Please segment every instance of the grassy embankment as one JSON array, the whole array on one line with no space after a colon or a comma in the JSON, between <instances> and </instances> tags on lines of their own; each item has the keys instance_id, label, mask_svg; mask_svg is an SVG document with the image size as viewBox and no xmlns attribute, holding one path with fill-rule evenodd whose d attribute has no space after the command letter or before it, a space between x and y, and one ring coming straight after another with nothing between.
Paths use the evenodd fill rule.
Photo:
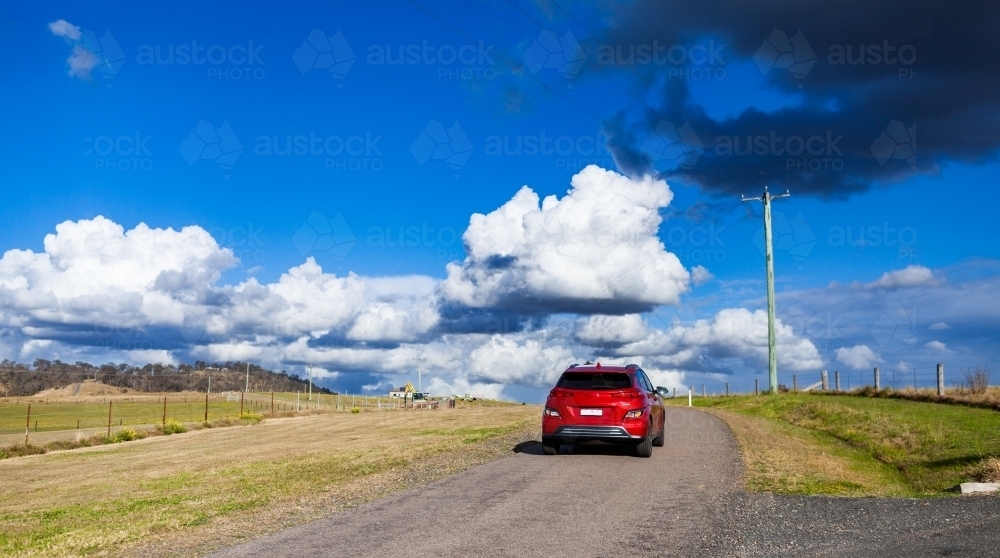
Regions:
<instances>
[{"instance_id":1,"label":"grassy embankment","mask_svg":"<svg viewBox=\"0 0 1000 558\"><path fill-rule=\"evenodd\" d=\"M740 444L746 469L746 483L749 490L796 494L919 496L940 494L959 483L990 476L1000 454L1000 412L964 406L886 398L815 394L784 394L778 395L695 398L694 404L722 418L730 425ZM676 398L670 404L687 405L686 398Z\"/></svg>"},{"instance_id":2,"label":"grassy embankment","mask_svg":"<svg viewBox=\"0 0 1000 558\"><path fill-rule=\"evenodd\" d=\"M187 554L307 520L342 505L354 505L402 488L418 479L433 479L510 451L510 447L484 450L482 444L537 424L538 407L505 406L498 408L317 414L303 417L268 420L254 426L199 430L181 435L149 438L132 442L0 460L0 502L0 556L42 556L134 554L149 544L161 544ZM427 461L436 463L431 469L412 470Z\"/></svg>"}]
</instances>

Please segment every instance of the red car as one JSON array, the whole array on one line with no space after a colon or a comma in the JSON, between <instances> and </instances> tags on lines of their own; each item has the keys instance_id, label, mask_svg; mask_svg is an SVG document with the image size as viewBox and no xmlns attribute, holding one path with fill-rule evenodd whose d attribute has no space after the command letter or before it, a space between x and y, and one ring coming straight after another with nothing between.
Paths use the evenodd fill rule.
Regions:
<instances>
[{"instance_id":1,"label":"red car","mask_svg":"<svg viewBox=\"0 0 1000 558\"><path fill-rule=\"evenodd\" d=\"M590 441L600 441L634 446L635 455L648 458L652 453L652 446L664 446L664 409L660 394L667 392L665 388L654 388L646 375L637 365L614 366L575 364L566 369L548 396L543 413L543 447L546 455L556 455L561 444L575 444Z\"/></svg>"}]
</instances>

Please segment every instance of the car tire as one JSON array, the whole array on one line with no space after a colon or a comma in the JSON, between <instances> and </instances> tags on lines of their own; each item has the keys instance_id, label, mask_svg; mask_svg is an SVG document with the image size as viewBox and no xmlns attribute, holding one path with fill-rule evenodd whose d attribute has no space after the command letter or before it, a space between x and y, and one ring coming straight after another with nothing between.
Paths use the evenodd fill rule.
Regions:
<instances>
[{"instance_id":1,"label":"car tire","mask_svg":"<svg viewBox=\"0 0 1000 558\"><path fill-rule=\"evenodd\" d=\"M659 435L654 438L651 444L656 447L663 447L665 442L665 425L661 420L661 427Z\"/></svg>"},{"instance_id":2,"label":"car tire","mask_svg":"<svg viewBox=\"0 0 1000 558\"><path fill-rule=\"evenodd\" d=\"M649 432L644 440L640 443L634 446L634 452L637 457L647 458L652 455L653 439Z\"/></svg>"},{"instance_id":3,"label":"car tire","mask_svg":"<svg viewBox=\"0 0 1000 558\"><path fill-rule=\"evenodd\" d=\"M559 446L558 442L543 439L542 445L544 454L547 455L557 455L559 450Z\"/></svg>"}]
</instances>

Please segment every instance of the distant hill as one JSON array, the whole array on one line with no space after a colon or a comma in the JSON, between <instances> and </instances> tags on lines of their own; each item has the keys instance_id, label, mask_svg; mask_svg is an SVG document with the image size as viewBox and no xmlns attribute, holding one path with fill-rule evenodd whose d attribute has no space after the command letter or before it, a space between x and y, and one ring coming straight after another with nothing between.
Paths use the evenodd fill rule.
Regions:
<instances>
[{"instance_id":1,"label":"distant hill","mask_svg":"<svg viewBox=\"0 0 1000 558\"><path fill-rule=\"evenodd\" d=\"M142 367L111 363L100 365L78 362L74 364L36 359L32 366L8 360L0 361L0 395L19 397L33 395L44 390L58 389L90 379L109 386L143 392L207 391L210 377L212 392L223 391L242 391L247 383L247 364L243 362L207 363L199 360L192 365L182 364L178 366L157 364L148 364ZM272 371L250 364L249 387L251 391L304 391L308 389L308 380L284 371ZM313 392L335 394L331 390L314 385Z\"/></svg>"}]
</instances>

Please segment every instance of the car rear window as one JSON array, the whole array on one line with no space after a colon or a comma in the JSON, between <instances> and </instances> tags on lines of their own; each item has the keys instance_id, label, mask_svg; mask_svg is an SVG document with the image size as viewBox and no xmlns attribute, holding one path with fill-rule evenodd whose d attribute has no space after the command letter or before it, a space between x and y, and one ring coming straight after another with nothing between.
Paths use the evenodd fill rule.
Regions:
<instances>
[{"instance_id":1,"label":"car rear window","mask_svg":"<svg viewBox=\"0 0 1000 558\"><path fill-rule=\"evenodd\" d=\"M624 373L598 373L576 372L564 372L557 384L558 388L589 390L612 389L625 389L631 387L631 381L629 375Z\"/></svg>"}]
</instances>

